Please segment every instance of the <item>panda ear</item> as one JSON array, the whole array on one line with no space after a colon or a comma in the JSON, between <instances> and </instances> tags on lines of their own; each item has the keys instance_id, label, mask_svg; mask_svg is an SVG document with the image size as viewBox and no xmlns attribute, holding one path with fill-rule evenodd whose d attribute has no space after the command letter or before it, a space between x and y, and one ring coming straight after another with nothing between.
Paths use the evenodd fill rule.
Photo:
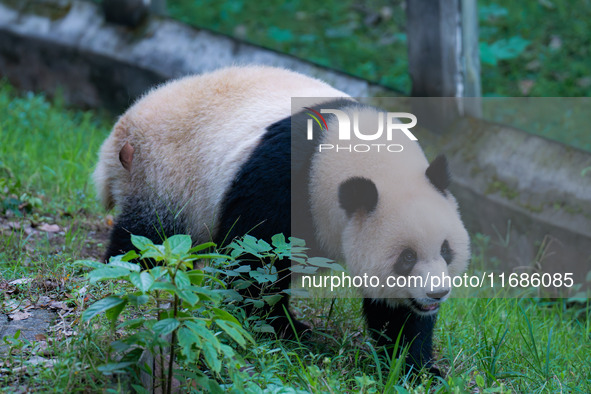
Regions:
<instances>
[{"instance_id":1,"label":"panda ear","mask_svg":"<svg viewBox=\"0 0 591 394\"><path fill-rule=\"evenodd\" d=\"M450 175L448 167L448 163L445 155L439 155L433 160L427 169L425 173L429 180L437 190L443 194L445 194L445 190L449 187L450 181Z\"/></svg>"},{"instance_id":2,"label":"panda ear","mask_svg":"<svg viewBox=\"0 0 591 394\"><path fill-rule=\"evenodd\" d=\"M361 210L367 213L371 213L377 205L378 199L378 193L376 185L369 179L361 177L353 177L342 183L339 188L339 201L340 205L346 212L348 216L352 216L356 212Z\"/></svg>"},{"instance_id":3,"label":"panda ear","mask_svg":"<svg viewBox=\"0 0 591 394\"><path fill-rule=\"evenodd\" d=\"M119 159L123 167L130 173L132 165L134 152L135 151L134 147L128 142L126 142L124 146L122 148L119 153Z\"/></svg>"}]
</instances>

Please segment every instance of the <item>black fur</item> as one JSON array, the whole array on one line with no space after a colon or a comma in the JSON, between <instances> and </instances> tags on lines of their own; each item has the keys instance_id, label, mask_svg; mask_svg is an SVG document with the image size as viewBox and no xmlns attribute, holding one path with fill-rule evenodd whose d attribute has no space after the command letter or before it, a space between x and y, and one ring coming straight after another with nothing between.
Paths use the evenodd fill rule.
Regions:
<instances>
[{"instance_id":1,"label":"black fur","mask_svg":"<svg viewBox=\"0 0 591 394\"><path fill-rule=\"evenodd\" d=\"M355 212L362 211L368 214L372 212L376 208L378 201L378 193L375 183L368 179L361 177L353 177L342 183L339 188L339 201L340 205L346 212L349 217L353 215Z\"/></svg>"},{"instance_id":2,"label":"black fur","mask_svg":"<svg viewBox=\"0 0 591 394\"><path fill-rule=\"evenodd\" d=\"M450 184L450 175L448 167L448 163L445 155L439 155L431 162L425 173L428 179L439 192L445 195L445 190L447 190Z\"/></svg>"},{"instance_id":3,"label":"black fur","mask_svg":"<svg viewBox=\"0 0 591 394\"><path fill-rule=\"evenodd\" d=\"M290 169L291 123L289 117L269 127L267 132L233 181L223 200L218 233L213 241L220 245L226 244L235 238L249 234L259 239L270 241L272 236L280 232L287 236L291 235L291 205L290 192L291 188ZM294 319L288 308L289 298L285 296L274 307L267 310L270 314L270 322L277 333L285 337L292 337L293 333L284 309L287 310L298 334L308 327ZM290 276L282 276L275 287L277 292L290 287ZM283 271L289 267L290 261L284 260L275 263L278 271ZM258 259L245 257L253 270L259 264ZM249 296L254 297L259 295L250 293Z\"/></svg>"},{"instance_id":4,"label":"black fur","mask_svg":"<svg viewBox=\"0 0 591 394\"><path fill-rule=\"evenodd\" d=\"M307 111L303 111L271 125L238 173L223 199L219 229L214 241L218 245L228 244L232 239L248 234L270 242L273 235L283 233L286 237L293 236L304 239L311 255L319 253L319 247L310 235L314 234L313 223L309 205L309 192L310 162L318 140L322 138L322 133L315 133L315 141L307 141L306 134ZM288 309L289 297L284 294L280 302L262 313L269 313L270 321L276 332L285 337L293 337L294 334L285 311L286 309L298 335L308 328L305 324L298 322ZM290 287L291 278L285 275L277 282L275 290L279 292ZM351 101L337 100L321 105L325 108L339 108L345 105L351 105ZM289 268L291 261L286 260L274 263L279 271ZM257 259L253 257L248 263L256 263ZM321 106L313 107L319 110ZM258 294L248 294L256 297ZM292 135L292 128L296 131Z\"/></svg>"},{"instance_id":5,"label":"black fur","mask_svg":"<svg viewBox=\"0 0 591 394\"><path fill-rule=\"evenodd\" d=\"M163 204L154 204L149 197L138 195L131 195L124 204L121 211L110 234L110 241L104 258L106 262L110 257L122 254L135 249L131 241L131 234L147 237L157 244L162 243L164 239L175 234L186 233L186 228L181 217L175 213L179 210L166 208Z\"/></svg>"},{"instance_id":6,"label":"black fur","mask_svg":"<svg viewBox=\"0 0 591 394\"><path fill-rule=\"evenodd\" d=\"M414 365L418 370L427 365L431 373L440 376L439 370L431 365L432 357L432 335L436 320L436 315L426 316L420 316L407 307L402 305L394 308L387 304L382 300L374 300L365 298L363 303L365 315L368 327L377 338L378 346L385 346L387 351L393 356L393 345L402 331L401 340L399 350L410 343L410 347L407 356L407 365Z\"/></svg>"}]
</instances>

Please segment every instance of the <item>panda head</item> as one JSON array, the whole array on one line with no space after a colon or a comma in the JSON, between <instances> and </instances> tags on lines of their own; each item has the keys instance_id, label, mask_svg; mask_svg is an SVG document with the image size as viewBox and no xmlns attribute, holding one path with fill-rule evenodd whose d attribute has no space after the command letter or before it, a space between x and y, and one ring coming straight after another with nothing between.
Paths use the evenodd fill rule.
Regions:
<instances>
[{"instance_id":1,"label":"panda head","mask_svg":"<svg viewBox=\"0 0 591 394\"><path fill-rule=\"evenodd\" d=\"M436 313L441 302L449 297L452 289L450 283L441 283L432 277L453 277L466 269L469 256L469 238L459 215L455 198L448 192L449 176L445 156L440 156L432 162L417 181L404 184L393 184L386 182L377 182L367 177L351 177L340 183L338 193L339 206L346 214L345 226L341 237L342 251L352 275L366 276L376 276L380 278L380 286L363 288L364 296L375 299L384 299L392 306L404 304L420 315L428 315ZM388 277L391 283L385 283Z\"/></svg>"}]
</instances>

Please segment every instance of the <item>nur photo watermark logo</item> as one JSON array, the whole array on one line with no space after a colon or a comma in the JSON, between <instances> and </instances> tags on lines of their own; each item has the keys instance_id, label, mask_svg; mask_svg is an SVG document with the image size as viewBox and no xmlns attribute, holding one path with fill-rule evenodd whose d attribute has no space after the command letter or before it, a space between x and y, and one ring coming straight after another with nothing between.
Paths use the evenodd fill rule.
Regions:
<instances>
[{"instance_id":1,"label":"nur photo watermark logo","mask_svg":"<svg viewBox=\"0 0 591 394\"><path fill-rule=\"evenodd\" d=\"M314 140L314 125L316 124L321 132L329 132L328 122L322 114L329 114L334 115L339 143L319 143L318 152L332 151L337 152L357 152L361 153L385 151L395 153L403 151L403 145L398 143L391 143L395 137L395 133L402 132L410 141L417 141L417 137L409 130L417 124L417 119L415 115L405 112L387 112L356 110L346 112L340 109L323 108L318 111L308 107L304 107L310 117L307 121L307 140ZM409 119L409 123L402 123L400 119ZM363 143L350 143L353 141L363 141ZM331 127L334 127L334 122L331 122ZM384 137L387 143L377 141L384 141Z\"/></svg>"}]
</instances>

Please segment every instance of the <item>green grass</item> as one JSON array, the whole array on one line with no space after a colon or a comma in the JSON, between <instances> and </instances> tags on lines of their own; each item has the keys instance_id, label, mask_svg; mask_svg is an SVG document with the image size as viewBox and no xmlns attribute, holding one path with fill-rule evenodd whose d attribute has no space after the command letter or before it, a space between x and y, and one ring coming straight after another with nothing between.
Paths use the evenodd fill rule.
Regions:
<instances>
[{"instance_id":1,"label":"green grass","mask_svg":"<svg viewBox=\"0 0 591 394\"><path fill-rule=\"evenodd\" d=\"M482 70L483 92L488 95L500 95L514 97L528 96L551 97L570 97L591 96L591 75L588 68L591 63L591 1L587 0L570 1L562 0L548 0L517 2L509 0L485 0L479 2L481 16L480 21L480 42L492 43L512 37L520 37L528 41L528 45L519 56L492 64L483 64ZM530 88L526 88L524 84L531 84Z\"/></svg>"},{"instance_id":2,"label":"green grass","mask_svg":"<svg viewBox=\"0 0 591 394\"><path fill-rule=\"evenodd\" d=\"M92 112L86 112L66 109L60 99L49 101L45 96L38 94L18 94L8 83L0 82L0 142L0 226L5 224L4 218L12 219L13 229L0 228L0 280L10 280L28 276L57 279L73 276L80 270L72 264L75 259L95 255L97 248L102 248L103 237L95 237L96 230L104 227L96 216L99 211L90 177L100 144L108 134L107 119L102 115ZM60 225L60 233L51 233L37 230L43 223Z\"/></svg>"},{"instance_id":3,"label":"green grass","mask_svg":"<svg viewBox=\"0 0 591 394\"><path fill-rule=\"evenodd\" d=\"M97 157L98 148L108 133L106 119L91 112L67 110L59 99L51 103L42 95L27 94L20 97L7 83L0 83L0 141L0 178L8 191L0 191L0 196L4 196L5 210L7 194L12 194L17 201L23 203L22 192L27 196L40 198L29 204L35 207L43 206L45 212L57 212L71 214L81 211L97 211L90 175Z\"/></svg>"},{"instance_id":4,"label":"green grass","mask_svg":"<svg viewBox=\"0 0 591 394\"><path fill-rule=\"evenodd\" d=\"M576 315L576 310L566 309L560 301L545 306L528 299L452 299L442 311L437 329L441 353L449 363L454 375L475 377L481 375L486 387L504 387L513 392L589 392L591 388L591 367L586 359L591 352L591 344L588 339L591 334L589 311L582 315Z\"/></svg>"},{"instance_id":5,"label":"green grass","mask_svg":"<svg viewBox=\"0 0 591 394\"><path fill-rule=\"evenodd\" d=\"M126 387L121 385L118 377L107 376L98 370L97 361L107 358L106 352L110 339L107 327L95 327L76 325L77 334L65 338L59 333L52 337L45 343L38 341L30 342L21 338L11 339L10 354L2 356L2 367L11 370L25 369L26 372L0 373L0 392L12 393L17 392L17 388L26 392L38 392L49 393L60 392L71 393L80 392L89 393L104 392L110 389L114 392L124 392ZM50 361L52 365L42 362L36 364L29 361L36 355ZM67 324L71 320L66 318Z\"/></svg>"},{"instance_id":6,"label":"green grass","mask_svg":"<svg viewBox=\"0 0 591 394\"><path fill-rule=\"evenodd\" d=\"M403 375L396 378L395 383L411 392L484 392L575 392L586 393L591 391L591 368L587 360L591 350L590 313L578 314L576 310L568 309L560 302L543 305L527 299L458 299L449 300L442 309L435 332L435 344L439 367L448 372L445 379L439 380L426 375L415 377ZM300 300L295 304L304 310L304 320L317 323L312 339L302 343L261 340L245 356L250 365L251 381L263 386L271 387L288 385L293 388L314 392L373 392L383 392L389 379L387 361L379 356L365 331L360 313L360 300L341 298L335 301L331 322L326 322L326 313L331 301L322 299Z\"/></svg>"},{"instance_id":7,"label":"green grass","mask_svg":"<svg viewBox=\"0 0 591 394\"><path fill-rule=\"evenodd\" d=\"M287 392L392 392L394 386L414 393L433 392L591 392L591 371L588 360L591 350L591 318L589 305L583 308L570 308L560 300L543 304L533 300L499 299L452 299L443 306L435 333L437 364L448 374L443 381L426 375L415 377L392 372L387 361L379 356L363 324L360 300L343 298L333 301L314 298L293 300L295 312L315 328L311 338L301 342L278 341L260 337L255 345L241 353L247 363L241 378L252 393L260 392L259 386L275 393L284 387ZM90 238L96 238L96 228L74 225L76 221L101 221L88 182L98 147L107 132L99 116L91 112L71 111L38 95L17 96L6 84L0 88L0 111L8 116L1 118L3 179L19 180L10 183L11 193L18 197L24 193L41 197L41 202L22 212L22 219L13 213L11 221L24 223L66 212L59 220L68 230L57 238L45 234L27 235L24 230L0 231L0 307L9 300L35 300L44 294L66 303L74 311L65 318L66 325L76 333L72 336L63 336L63 330L49 335L49 351L40 349L40 345L19 340L13 343L11 354L0 361L13 372L0 371L0 386L4 392L12 392L21 386L34 391L93 392L104 390L121 390L120 375L105 375L98 369L100 365L115 359L118 354L108 351L108 343L117 338L118 333L110 334L106 319L99 319L86 326L78 321L79 315L91 302L118 291L118 283L111 283L84 288L80 267L73 264ZM20 285L17 292L5 293L1 284L18 277L55 280L59 285L49 290L34 284ZM54 368L28 366L27 372L16 369L26 363L35 353L57 362ZM477 249L474 259L483 259L486 251ZM1 224L5 223L8 210L4 210ZM225 381L229 390L237 382ZM95 245L98 254L103 247Z\"/></svg>"}]
</instances>

